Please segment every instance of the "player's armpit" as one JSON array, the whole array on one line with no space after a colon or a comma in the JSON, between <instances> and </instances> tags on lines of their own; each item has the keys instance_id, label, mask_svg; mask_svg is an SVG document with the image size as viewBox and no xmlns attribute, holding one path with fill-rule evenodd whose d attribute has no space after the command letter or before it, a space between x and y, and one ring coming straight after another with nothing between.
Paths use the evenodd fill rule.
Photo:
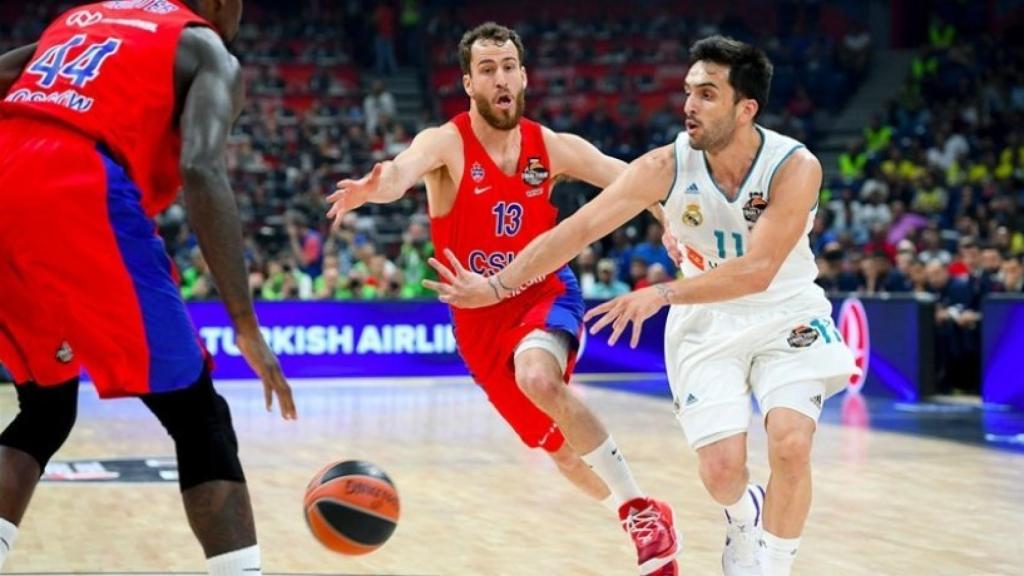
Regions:
<instances>
[{"instance_id":1,"label":"player's armpit","mask_svg":"<svg viewBox=\"0 0 1024 576\"><path fill-rule=\"evenodd\" d=\"M425 129L415 137L409 147L398 155L394 160L384 163L379 193L369 198L370 202L385 202L397 200L409 189L416 185L426 174L444 166L452 152L461 152L461 140L457 131L450 125Z\"/></svg>"}]
</instances>

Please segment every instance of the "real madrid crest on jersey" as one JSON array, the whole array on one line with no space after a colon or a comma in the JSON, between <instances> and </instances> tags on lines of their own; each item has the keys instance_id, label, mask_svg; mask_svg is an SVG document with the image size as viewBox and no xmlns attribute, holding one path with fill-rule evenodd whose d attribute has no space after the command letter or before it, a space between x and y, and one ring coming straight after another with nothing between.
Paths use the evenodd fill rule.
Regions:
<instances>
[{"instance_id":1,"label":"real madrid crest on jersey","mask_svg":"<svg viewBox=\"0 0 1024 576\"><path fill-rule=\"evenodd\" d=\"M685 225L693 227L700 226L703 222L703 215L700 208L700 205L696 203L689 203L686 207L682 215L682 220Z\"/></svg>"},{"instance_id":2,"label":"real madrid crest on jersey","mask_svg":"<svg viewBox=\"0 0 1024 576\"><path fill-rule=\"evenodd\" d=\"M528 158L526 165L523 170L522 175L522 180L527 184L531 186L538 186L544 182L549 176L549 171L542 163L540 157L534 156Z\"/></svg>"},{"instance_id":3,"label":"real madrid crest on jersey","mask_svg":"<svg viewBox=\"0 0 1024 576\"><path fill-rule=\"evenodd\" d=\"M477 183L481 182L485 176L485 172L483 166L478 162L474 162L471 167L470 173L473 181Z\"/></svg>"},{"instance_id":4,"label":"real madrid crest on jersey","mask_svg":"<svg viewBox=\"0 0 1024 576\"><path fill-rule=\"evenodd\" d=\"M744 217L750 224L754 224L759 218L761 214L767 206L767 201L763 198L764 194L761 192L750 192L748 200L742 209Z\"/></svg>"}]
</instances>

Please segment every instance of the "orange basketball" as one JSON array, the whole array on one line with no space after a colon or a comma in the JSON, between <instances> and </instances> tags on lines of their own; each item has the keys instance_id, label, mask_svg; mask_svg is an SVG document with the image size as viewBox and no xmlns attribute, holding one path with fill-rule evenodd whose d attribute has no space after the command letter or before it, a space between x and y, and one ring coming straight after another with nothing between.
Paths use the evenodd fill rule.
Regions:
<instances>
[{"instance_id":1,"label":"orange basketball","mask_svg":"<svg viewBox=\"0 0 1024 576\"><path fill-rule=\"evenodd\" d=\"M371 552L379 548L390 538L396 527L400 509L399 498L395 487L390 478L379 468L371 463L360 461L347 461L327 465L315 475L307 487L304 502L304 514L308 525L314 536L326 547L336 552L349 555L359 555Z\"/></svg>"}]
</instances>

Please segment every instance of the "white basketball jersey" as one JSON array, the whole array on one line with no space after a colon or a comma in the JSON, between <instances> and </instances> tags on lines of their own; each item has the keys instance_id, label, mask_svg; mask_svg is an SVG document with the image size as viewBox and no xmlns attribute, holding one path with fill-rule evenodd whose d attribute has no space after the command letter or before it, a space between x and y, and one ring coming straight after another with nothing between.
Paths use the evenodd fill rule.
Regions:
<instances>
[{"instance_id":1,"label":"white basketball jersey","mask_svg":"<svg viewBox=\"0 0 1024 576\"><path fill-rule=\"evenodd\" d=\"M687 132L680 132L675 141L676 176L665 208L672 232L680 242L684 257L681 268L685 277L696 277L726 261L749 252L751 233L754 225L769 202L772 179L783 162L797 150L804 147L800 142L756 125L762 142L746 178L741 185L735 199L730 202L713 179L703 151L691 149ZM731 301L738 304L775 305L817 288L814 283L818 272L807 234L812 228L817 206L807 216L805 233L787 257L767 290Z\"/></svg>"}]
</instances>

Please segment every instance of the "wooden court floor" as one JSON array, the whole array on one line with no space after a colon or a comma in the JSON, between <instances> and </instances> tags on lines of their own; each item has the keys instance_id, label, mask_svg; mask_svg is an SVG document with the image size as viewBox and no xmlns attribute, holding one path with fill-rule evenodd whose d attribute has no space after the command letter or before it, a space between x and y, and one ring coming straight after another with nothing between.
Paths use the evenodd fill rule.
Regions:
<instances>
[{"instance_id":1,"label":"wooden court floor","mask_svg":"<svg viewBox=\"0 0 1024 576\"><path fill-rule=\"evenodd\" d=\"M523 449L476 388L464 381L422 379L384 382L328 381L295 383L300 420L288 423L262 410L262 393L255 383L228 383L220 386L232 407L255 506L265 574L454 575L635 575L631 547L610 513L573 490L542 453ZM822 424L815 448L815 501L794 575L946 576L1024 576L1024 454L859 427ZM46 483L39 487L5 571L14 574L128 573L202 573L203 558L188 529L174 482L139 484L109 483ZM687 448L667 400L581 385L577 387L615 435L643 489L672 503L685 538L682 574L719 575L724 526L723 513L705 494L697 476L695 454ZM311 475L327 461L352 458L371 460L388 472L400 490L403 517L391 542L373 555L349 559L326 551L309 535L301 514L302 492ZM82 388L78 425L57 460L171 457L174 449L155 419L135 400L97 401L92 388ZM764 432L756 421L751 426L751 465L755 479L767 480ZM0 385L0 427L8 423L17 409L13 389Z\"/></svg>"}]
</instances>

